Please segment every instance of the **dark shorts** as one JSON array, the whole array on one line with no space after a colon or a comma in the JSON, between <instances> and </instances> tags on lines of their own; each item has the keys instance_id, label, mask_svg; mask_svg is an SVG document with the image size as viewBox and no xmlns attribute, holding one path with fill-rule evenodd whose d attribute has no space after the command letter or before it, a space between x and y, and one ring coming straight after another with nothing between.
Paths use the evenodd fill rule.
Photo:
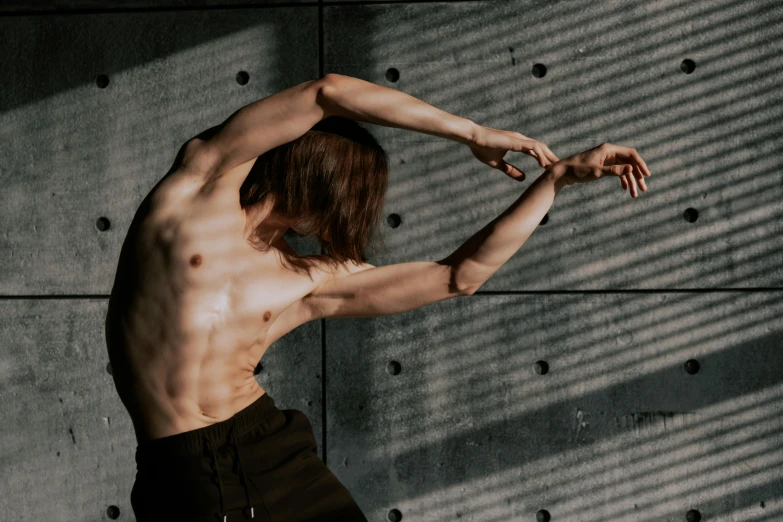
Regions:
<instances>
[{"instance_id":1,"label":"dark shorts","mask_svg":"<svg viewBox=\"0 0 783 522\"><path fill-rule=\"evenodd\" d=\"M224 521L251 520L251 506L254 520L260 522L283 522L327 521L368 522L351 495L319 457L311 424L305 414L297 410L279 410L270 396L266 394L228 420L207 427L144 442L136 447L137 474L131 495L131 505L138 522L159 521Z\"/></svg>"}]
</instances>

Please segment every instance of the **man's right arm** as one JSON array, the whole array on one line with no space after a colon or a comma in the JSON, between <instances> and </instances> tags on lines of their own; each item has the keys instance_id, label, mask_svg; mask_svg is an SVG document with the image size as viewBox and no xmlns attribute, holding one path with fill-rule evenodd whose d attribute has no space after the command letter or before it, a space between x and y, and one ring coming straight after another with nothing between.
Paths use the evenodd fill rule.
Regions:
<instances>
[{"instance_id":1,"label":"man's right arm","mask_svg":"<svg viewBox=\"0 0 783 522\"><path fill-rule=\"evenodd\" d=\"M545 170L523 193L514 203L497 217L471 237L442 262L454 267L455 277L461 287L466 289L471 295L520 249L543 219L564 183L552 170Z\"/></svg>"},{"instance_id":2,"label":"man's right arm","mask_svg":"<svg viewBox=\"0 0 783 522\"><path fill-rule=\"evenodd\" d=\"M623 182L623 188L630 191L632 197L637 198L637 186L643 191L648 190L644 178L651 175L647 165L635 149L604 143L594 148L571 156L557 162L551 166L506 210L462 245L443 261L454 267L455 277L461 287L473 293L519 250L540 223L552 205L555 197L565 185L594 181L604 177L620 177Z\"/></svg>"}]
</instances>

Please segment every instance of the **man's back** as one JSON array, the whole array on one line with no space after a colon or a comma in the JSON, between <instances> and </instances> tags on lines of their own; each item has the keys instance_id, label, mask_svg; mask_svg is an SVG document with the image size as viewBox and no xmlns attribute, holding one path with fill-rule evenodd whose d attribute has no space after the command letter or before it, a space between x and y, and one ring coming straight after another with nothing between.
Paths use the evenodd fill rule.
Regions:
<instances>
[{"instance_id":1,"label":"man's back","mask_svg":"<svg viewBox=\"0 0 783 522\"><path fill-rule=\"evenodd\" d=\"M205 177L199 172L176 166L147 196L137 212L123 244L106 321L106 335L115 386L133 421L138 442L200 428L228 418L266 393L255 380L253 370L270 344L305 319L297 316L282 331L269 333L278 317L312 289L312 280L282 267L280 250L273 248L262 254L247 241L245 214L239 204L239 195L205 185Z\"/></svg>"}]
</instances>

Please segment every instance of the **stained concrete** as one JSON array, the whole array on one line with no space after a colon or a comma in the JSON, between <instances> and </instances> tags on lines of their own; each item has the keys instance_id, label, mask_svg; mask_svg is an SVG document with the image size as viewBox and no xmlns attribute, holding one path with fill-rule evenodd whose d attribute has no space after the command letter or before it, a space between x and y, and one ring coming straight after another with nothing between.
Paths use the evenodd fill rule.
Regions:
<instances>
[{"instance_id":1,"label":"stained concrete","mask_svg":"<svg viewBox=\"0 0 783 522\"><path fill-rule=\"evenodd\" d=\"M169 168L180 144L246 104L326 72L342 73L394 88L486 126L514 130L545 142L562 158L606 141L636 147L651 168L650 191L633 202L614 179L564 189L545 224L477 293L386 318L314 321L281 338L265 355L257 379L281 407L303 410L314 427L319 453L372 520L387 520L394 509L406 520L527 521L547 510L554 521L682 521L695 508L706 522L783 520L781 420L783 326L781 101L783 10L775 0L692 2L539 1L323 3L323 49L319 49L319 8L315 2L171 2L71 0L0 6L4 51L0 57L0 267L0 387L6 399L0 407L0 514L5 520L106 520L108 506L118 506L122 520L133 520L129 500L134 474L132 427L107 373L102 321L121 243L139 202ZM511 204L541 171L530 157L511 153L506 158L528 172L529 181L517 183L477 162L465 147L439 138L368 124L388 151L392 167L385 214L399 214L402 225L381 230L389 253L369 256L375 265L442 259ZM317 252L314 242L292 238L295 247L304 255ZM691 207L700 213L693 224L682 216ZM246 86L235 81L240 70L250 74ZM686 58L696 64L690 75L681 70ZM699 372L687 374L686 362L698 361ZM544 77L532 75L536 63L547 67ZM109 219L108 231L95 227L100 216Z\"/></svg>"},{"instance_id":2,"label":"stained concrete","mask_svg":"<svg viewBox=\"0 0 783 522\"><path fill-rule=\"evenodd\" d=\"M111 505L119 508L120 520L134 520L129 498L136 474L135 454L136 442L133 425L114 387L102 327L106 313L107 299L38 299L0 300L0 393L4 399L0 405L0 518L7 520L97 521L107 519L106 511ZM304 412L311 421L321 456L322 422L321 323L309 323L273 344L265 356L257 380L282 409L291 408Z\"/></svg>"},{"instance_id":3,"label":"stained concrete","mask_svg":"<svg viewBox=\"0 0 783 522\"><path fill-rule=\"evenodd\" d=\"M327 320L327 453L330 465L372 520L384 520L390 510L399 509L404 520L534 520L537 510L546 509L554 520L593 522L612 520L685 520L686 511L698 508L705 520L754 520L766 514L780 514L783 485L783 358L781 354L783 298L780 292L732 293L659 293L643 294L481 295L453 299L401 314L374 319ZM698 361L700 371L690 375L684 368L688 360ZM548 373L537 374L536 363L547 363ZM392 362L399 362L399 374L388 370Z\"/></svg>"},{"instance_id":4,"label":"stained concrete","mask_svg":"<svg viewBox=\"0 0 783 522\"><path fill-rule=\"evenodd\" d=\"M239 2L229 2L218 0L113 0L109 2L98 0L43 0L32 3L13 0L4 0L0 5L0 13L7 13L11 14L32 12L37 13L70 13L81 14L85 12L133 10L194 9L222 8L235 6L270 7L279 7L289 4L303 4L316 5L318 0L243 0Z\"/></svg>"},{"instance_id":5,"label":"stained concrete","mask_svg":"<svg viewBox=\"0 0 783 522\"><path fill-rule=\"evenodd\" d=\"M482 288L493 291L571 289L780 287L783 282L783 160L780 150L783 67L783 8L775 1L707 2L662 1L619 5L614 2L539 2L529 1L327 6L325 10L325 70L358 77L403 91L448 111L490 127L514 130L544 142L561 158L609 142L636 148L650 167L649 192L633 201L614 178L565 189L557 199L547 222ZM517 182L475 160L466 147L434 137L374 126L394 165L387 211L401 215L403 225L389 233L391 254L383 263L442 258L507 208L529 184ZM542 171L531 157L512 152L505 158L535 177ZM691 224L682 217L688 207L698 210L698 220ZM689 75L680 70L683 60L692 59L697 67ZM546 65L547 74L539 79L531 73L535 64ZM400 74L394 83L385 78L390 67Z\"/></svg>"},{"instance_id":6,"label":"stained concrete","mask_svg":"<svg viewBox=\"0 0 783 522\"><path fill-rule=\"evenodd\" d=\"M6 51L0 55L0 70L4 71L0 109L0 178L3 188L3 204L0 208L0 263L6 275L0 282L0 294L109 294L122 242L139 203L171 166L179 148L187 139L221 122L242 106L318 76L317 7L279 9L179 11L140 13L0 17L0 33L6 36ZM103 232L95 226L100 216L108 219L111 227ZM250 81L242 86L235 78L241 70L247 73ZM97 86L101 74L109 79L104 89Z\"/></svg>"}]
</instances>

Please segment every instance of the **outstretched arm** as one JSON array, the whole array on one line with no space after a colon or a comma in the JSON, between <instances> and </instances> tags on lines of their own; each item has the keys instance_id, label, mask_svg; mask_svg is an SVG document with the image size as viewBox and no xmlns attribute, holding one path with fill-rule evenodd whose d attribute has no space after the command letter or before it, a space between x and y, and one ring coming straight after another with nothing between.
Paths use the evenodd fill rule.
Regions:
<instances>
[{"instance_id":1,"label":"outstretched arm","mask_svg":"<svg viewBox=\"0 0 783 522\"><path fill-rule=\"evenodd\" d=\"M464 144L472 143L476 126L473 122L450 114L402 92L351 77L330 73L319 79L302 83L247 105L234 112L224 123L199 136L205 138L202 150L210 153L219 164L218 170L229 170L259 156L270 149L289 142L301 136L322 119L334 115L387 126L407 129L451 139Z\"/></svg>"},{"instance_id":2,"label":"outstretched arm","mask_svg":"<svg viewBox=\"0 0 783 522\"><path fill-rule=\"evenodd\" d=\"M215 179L254 159L270 149L297 139L321 120L333 115L376 124L410 130L446 138L469 146L479 160L520 180L524 176L518 171L514 172L501 159L508 149L535 155L547 146L516 133L483 127L467 119L453 115L405 93L352 77L331 73L319 79L305 82L242 107L221 124L198 136L186 160L199 170L208 171ZM558 159L548 149L537 157L541 166L547 166ZM238 168L235 183L240 186L247 172Z\"/></svg>"},{"instance_id":3,"label":"outstretched arm","mask_svg":"<svg viewBox=\"0 0 783 522\"><path fill-rule=\"evenodd\" d=\"M645 192L647 188L644 178L650 175L650 171L635 149L609 144L602 145L556 162L531 184L514 203L470 238L445 259L438 261L418 261L378 267L367 265L350 274L341 273L323 276L304 301L307 319L331 317L362 317L387 315L406 311L446 299L473 294L504 264L522 247L551 207L555 197L564 186L592 181L605 177L628 177Z\"/></svg>"}]
</instances>

